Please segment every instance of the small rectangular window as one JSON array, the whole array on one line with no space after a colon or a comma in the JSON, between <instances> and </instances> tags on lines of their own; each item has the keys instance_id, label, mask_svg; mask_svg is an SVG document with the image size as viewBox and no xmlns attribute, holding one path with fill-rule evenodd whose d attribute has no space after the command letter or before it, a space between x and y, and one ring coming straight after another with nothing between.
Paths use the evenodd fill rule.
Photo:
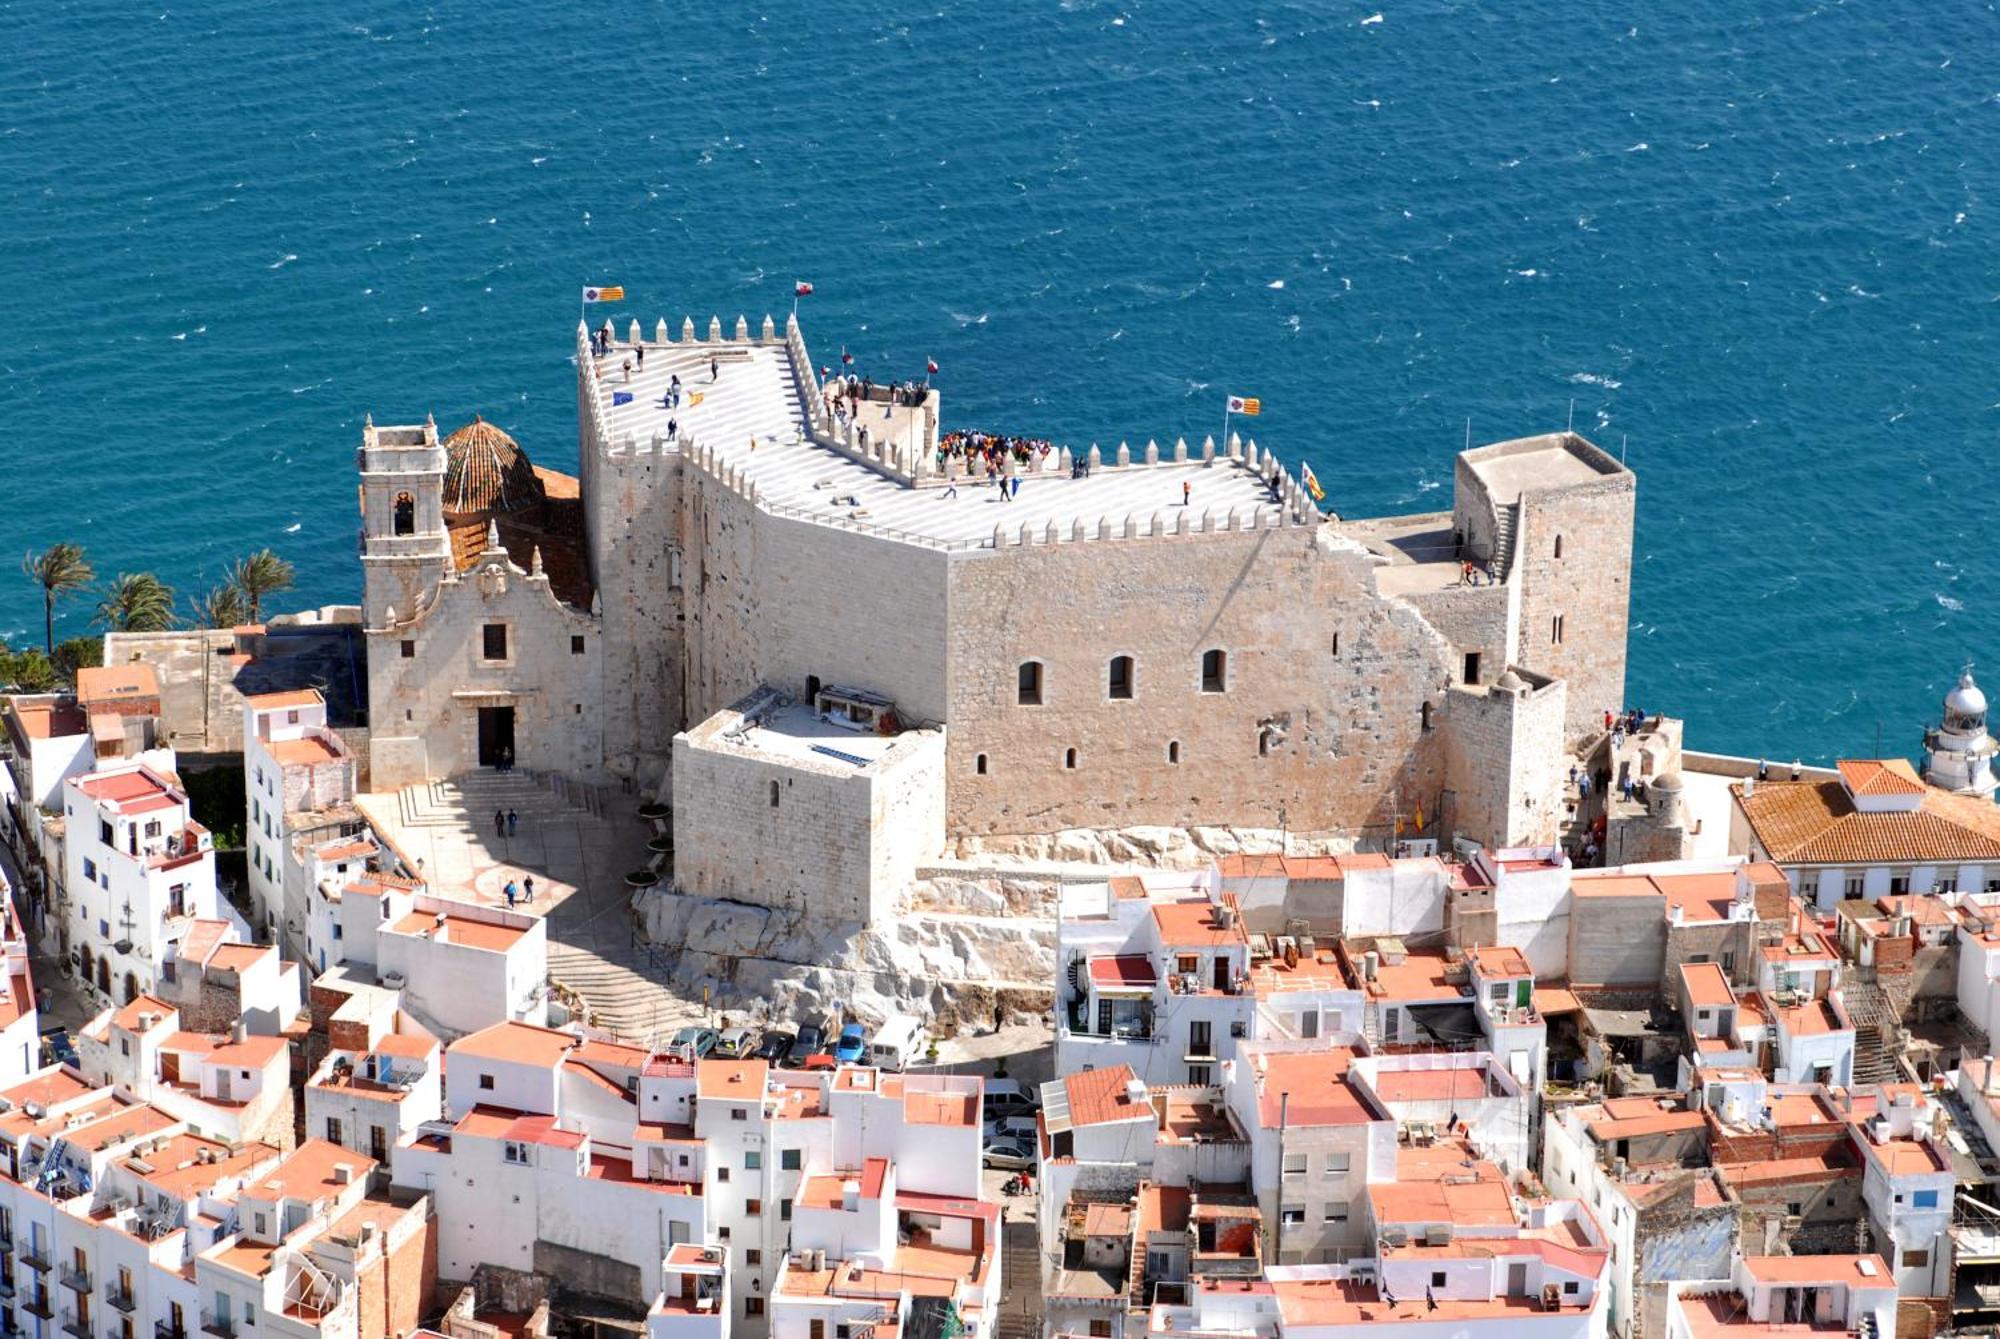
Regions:
<instances>
[{"instance_id":1,"label":"small rectangular window","mask_svg":"<svg viewBox=\"0 0 2000 1339\"><path fill-rule=\"evenodd\" d=\"M570 640L571 655L581 655L585 654L586 641L584 635L573 635Z\"/></svg>"},{"instance_id":2,"label":"small rectangular window","mask_svg":"<svg viewBox=\"0 0 2000 1339\"><path fill-rule=\"evenodd\" d=\"M754 1150L744 1152L744 1171L755 1171L761 1169L761 1152Z\"/></svg>"},{"instance_id":3,"label":"small rectangular window","mask_svg":"<svg viewBox=\"0 0 2000 1339\"><path fill-rule=\"evenodd\" d=\"M1928 1249L1914 1249L1903 1251L1901 1261L1903 1269L1928 1267L1929 1261Z\"/></svg>"},{"instance_id":4,"label":"small rectangular window","mask_svg":"<svg viewBox=\"0 0 2000 1339\"><path fill-rule=\"evenodd\" d=\"M1305 1220L1305 1211L1303 1206L1289 1205L1281 1207L1281 1221L1284 1226L1302 1225Z\"/></svg>"},{"instance_id":5,"label":"small rectangular window","mask_svg":"<svg viewBox=\"0 0 2000 1339\"><path fill-rule=\"evenodd\" d=\"M490 623L482 626L483 658L489 661L503 661L507 659L508 651L508 629L504 623Z\"/></svg>"},{"instance_id":6,"label":"small rectangular window","mask_svg":"<svg viewBox=\"0 0 2000 1339\"><path fill-rule=\"evenodd\" d=\"M1464 657L1463 664L1463 682L1468 685L1476 685L1480 684L1481 656L1479 652L1467 652Z\"/></svg>"},{"instance_id":7,"label":"small rectangular window","mask_svg":"<svg viewBox=\"0 0 2000 1339\"><path fill-rule=\"evenodd\" d=\"M1443 1271L1432 1271L1431 1276L1430 1287L1435 1288L1445 1287L1447 1284L1447 1274Z\"/></svg>"},{"instance_id":8,"label":"small rectangular window","mask_svg":"<svg viewBox=\"0 0 2000 1339\"><path fill-rule=\"evenodd\" d=\"M1130 700L1133 696L1134 662L1132 657L1122 655L1113 658L1110 663L1108 679L1108 696L1115 700Z\"/></svg>"},{"instance_id":9,"label":"small rectangular window","mask_svg":"<svg viewBox=\"0 0 2000 1339\"><path fill-rule=\"evenodd\" d=\"M416 647L414 640L405 640L400 641L400 658L409 659L415 657Z\"/></svg>"},{"instance_id":10,"label":"small rectangular window","mask_svg":"<svg viewBox=\"0 0 2000 1339\"><path fill-rule=\"evenodd\" d=\"M1564 615L1557 614L1552 617L1551 634L1551 644L1561 645L1564 638Z\"/></svg>"},{"instance_id":11,"label":"small rectangular window","mask_svg":"<svg viewBox=\"0 0 2000 1339\"><path fill-rule=\"evenodd\" d=\"M755 1198L746 1198L745 1205L745 1212L747 1216L757 1217L761 1216L762 1208L761 1199Z\"/></svg>"},{"instance_id":12,"label":"small rectangular window","mask_svg":"<svg viewBox=\"0 0 2000 1339\"><path fill-rule=\"evenodd\" d=\"M1021 705L1040 705L1043 700L1043 666L1038 662L1029 661L1021 663L1017 672L1017 703Z\"/></svg>"},{"instance_id":13,"label":"small rectangular window","mask_svg":"<svg viewBox=\"0 0 2000 1339\"><path fill-rule=\"evenodd\" d=\"M478 1086L481 1090L490 1091L494 1089L495 1085L494 1076L490 1074L481 1074L478 1078Z\"/></svg>"},{"instance_id":14,"label":"small rectangular window","mask_svg":"<svg viewBox=\"0 0 2000 1339\"><path fill-rule=\"evenodd\" d=\"M781 1149L781 1169L791 1171L801 1170L802 1165L802 1151L797 1148Z\"/></svg>"},{"instance_id":15,"label":"small rectangular window","mask_svg":"<svg viewBox=\"0 0 2000 1339\"><path fill-rule=\"evenodd\" d=\"M1219 649L1211 649L1203 653L1201 664L1201 692L1206 693L1222 693L1226 691L1227 675L1227 653Z\"/></svg>"},{"instance_id":16,"label":"small rectangular window","mask_svg":"<svg viewBox=\"0 0 2000 1339\"><path fill-rule=\"evenodd\" d=\"M1306 1175L1308 1154L1302 1152L1289 1152L1284 1155L1282 1163L1282 1175L1288 1178L1301 1178Z\"/></svg>"}]
</instances>

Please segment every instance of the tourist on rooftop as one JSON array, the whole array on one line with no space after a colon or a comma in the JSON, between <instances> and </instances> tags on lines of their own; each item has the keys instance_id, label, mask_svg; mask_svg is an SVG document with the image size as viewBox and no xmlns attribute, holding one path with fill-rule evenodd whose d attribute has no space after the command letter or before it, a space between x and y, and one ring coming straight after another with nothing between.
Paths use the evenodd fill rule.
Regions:
<instances>
[{"instance_id":1,"label":"tourist on rooftop","mask_svg":"<svg viewBox=\"0 0 2000 1339\"><path fill-rule=\"evenodd\" d=\"M535 882L532 875L525 875L523 881L524 895L523 899L525 903L533 903Z\"/></svg>"}]
</instances>

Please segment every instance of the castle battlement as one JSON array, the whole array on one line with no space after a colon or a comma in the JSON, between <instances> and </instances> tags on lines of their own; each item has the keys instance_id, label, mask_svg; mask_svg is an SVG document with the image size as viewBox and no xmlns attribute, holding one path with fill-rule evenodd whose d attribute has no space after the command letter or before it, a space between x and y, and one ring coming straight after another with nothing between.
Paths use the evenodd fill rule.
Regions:
<instances>
[{"instance_id":1,"label":"castle battlement","mask_svg":"<svg viewBox=\"0 0 2000 1339\"><path fill-rule=\"evenodd\" d=\"M1080 477L1068 449L1007 465L1007 477L1021 480L1018 494L961 475L956 457L937 469L936 393L919 405L865 401L854 419L837 416L819 383L797 323L789 319L781 336L768 316L758 334L739 316L733 337L724 339L721 318L711 317L705 339L687 317L676 340L663 319L648 342L638 321L602 355L593 352L587 328L578 326L580 393L587 449L610 462L674 453L768 513L934 549L955 551L1167 535L1183 536L1317 523L1321 515L1297 477L1254 441L1205 439L1197 452L1183 437L1164 450L1156 440L1106 453L1093 444Z\"/></svg>"}]
</instances>

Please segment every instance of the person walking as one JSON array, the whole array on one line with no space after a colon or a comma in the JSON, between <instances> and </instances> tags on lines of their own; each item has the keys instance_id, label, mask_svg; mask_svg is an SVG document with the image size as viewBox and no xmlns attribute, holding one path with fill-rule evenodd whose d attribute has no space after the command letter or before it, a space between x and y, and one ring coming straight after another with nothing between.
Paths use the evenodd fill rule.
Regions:
<instances>
[{"instance_id":1,"label":"person walking","mask_svg":"<svg viewBox=\"0 0 2000 1339\"><path fill-rule=\"evenodd\" d=\"M496 809L494 817L495 836L503 839L506 835L506 816L504 811Z\"/></svg>"},{"instance_id":2,"label":"person walking","mask_svg":"<svg viewBox=\"0 0 2000 1339\"><path fill-rule=\"evenodd\" d=\"M711 384L719 380L719 360L713 356L711 358Z\"/></svg>"},{"instance_id":3,"label":"person walking","mask_svg":"<svg viewBox=\"0 0 2000 1339\"><path fill-rule=\"evenodd\" d=\"M1014 475L1011 484L1011 497L1017 500L1021 487L1021 476Z\"/></svg>"},{"instance_id":4,"label":"person walking","mask_svg":"<svg viewBox=\"0 0 2000 1339\"><path fill-rule=\"evenodd\" d=\"M1189 481L1184 480L1182 484L1183 498L1183 507L1190 506L1191 492L1191 485Z\"/></svg>"},{"instance_id":5,"label":"person walking","mask_svg":"<svg viewBox=\"0 0 2000 1339\"><path fill-rule=\"evenodd\" d=\"M518 819L518 815L516 811L510 808L506 814L506 833L509 838L515 835Z\"/></svg>"},{"instance_id":6,"label":"person walking","mask_svg":"<svg viewBox=\"0 0 2000 1339\"><path fill-rule=\"evenodd\" d=\"M503 887L503 893L508 907L512 908L516 905L518 892L517 884L510 878Z\"/></svg>"},{"instance_id":7,"label":"person walking","mask_svg":"<svg viewBox=\"0 0 2000 1339\"><path fill-rule=\"evenodd\" d=\"M524 902L531 904L534 898L535 881L532 875L526 875L523 880Z\"/></svg>"}]
</instances>

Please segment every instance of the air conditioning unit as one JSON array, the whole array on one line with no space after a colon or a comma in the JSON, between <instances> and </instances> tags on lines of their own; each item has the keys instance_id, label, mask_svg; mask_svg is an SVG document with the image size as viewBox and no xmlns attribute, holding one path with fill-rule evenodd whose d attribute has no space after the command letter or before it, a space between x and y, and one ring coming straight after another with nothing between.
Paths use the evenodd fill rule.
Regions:
<instances>
[{"instance_id":1,"label":"air conditioning unit","mask_svg":"<svg viewBox=\"0 0 2000 1339\"><path fill-rule=\"evenodd\" d=\"M1247 1022L1240 1020L1229 1023L1229 1035L1233 1038L1241 1039L1247 1037L1248 1033Z\"/></svg>"}]
</instances>

